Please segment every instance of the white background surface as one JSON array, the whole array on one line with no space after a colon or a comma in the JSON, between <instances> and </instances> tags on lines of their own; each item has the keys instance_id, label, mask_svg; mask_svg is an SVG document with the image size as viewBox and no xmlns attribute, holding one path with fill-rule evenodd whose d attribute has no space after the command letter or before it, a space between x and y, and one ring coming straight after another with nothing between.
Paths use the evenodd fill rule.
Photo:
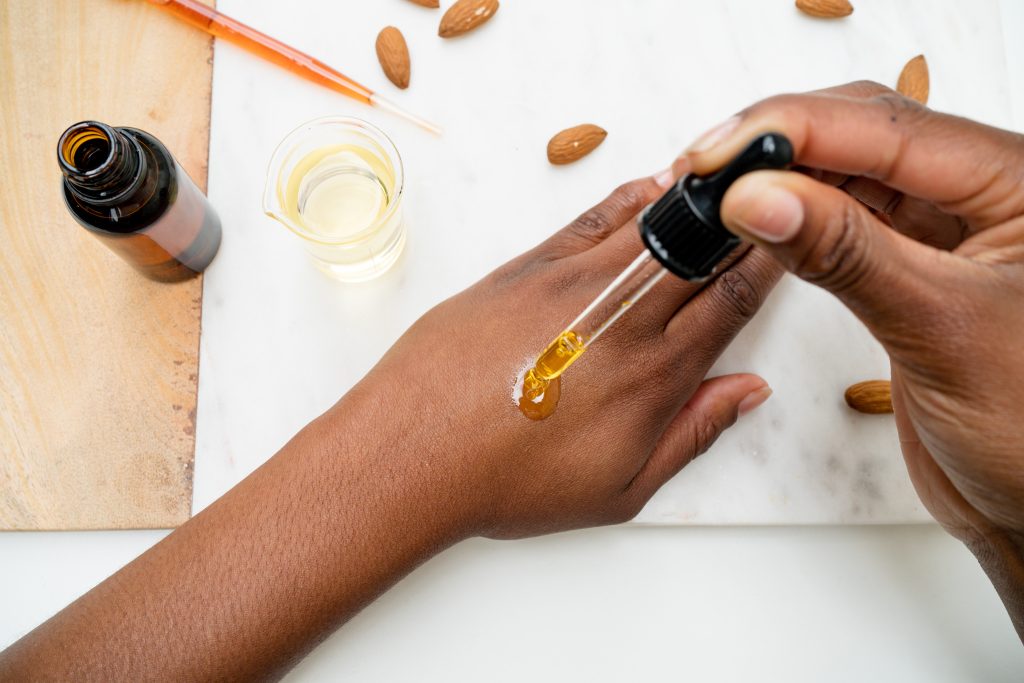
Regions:
<instances>
[{"instance_id":1,"label":"white background surface","mask_svg":"<svg viewBox=\"0 0 1024 683\"><path fill-rule=\"evenodd\" d=\"M199 510L240 480L356 382L407 327L425 311L543 239L625 180L661 170L703 130L759 97L869 78L892 84L906 61L919 52L929 55L933 106L1005 127L1011 126L1006 60L996 2L861 2L853 15L836 23L807 18L787 0L719 2L646 0L627 13L619 3L578 0L510 2L476 32L448 42L436 37L438 14L403 0L283 5L273 0L222 0L221 8L375 84L388 96L446 127L438 139L394 117L339 97L226 44L215 54L209 195L224 219L224 246L205 276L194 498ZM889 376L885 355L850 312L823 291L788 277L711 372L757 371L774 387L774 398L719 439L712 458L699 458L660 492L637 519L648 524L789 524L918 522L928 520L908 482L891 418L858 415L844 405L843 390L856 381ZM377 281L355 286L335 283L311 268L295 236L260 212L266 162L280 139L301 122L331 113L365 117L391 134L405 161L409 248L396 268ZM610 135L592 155L570 167L552 167L543 155L552 132L583 121L599 122ZM378 30L390 22L402 27L413 57L412 86L402 93L382 79L372 46ZM521 361L526 361L579 312L550 307L550 329L544 336L522 338ZM586 393L569 372L563 382L563 401ZM511 389L499 385L492 393L499 402ZM508 368L509 386L520 363Z\"/></svg>"},{"instance_id":2,"label":"white background surface","mask_svg":"<svg viewBox=\"0 0 1024 683\"><path fill-rule=\"evenodd\" d=\"M932 526L828 527L619 528L587 531L513 543L474 541L461 545L421 568L324 644L294 672L294 680L423 681L516 680L1020 680L1024 654L991 587L967 551ZM273 364L256 365L240 353L239 368L217 368L208 363L209 310L238 310L231 301L217 301L208 288L196 480L197 508L272 452L295 429L336 398L309 365L301 379L309 388L284 400L260 388L288 373ZM273 228L261 218L249 220L259 191L251 179L260 175L270 147L293 124L320 113L307 97L323 97L270 70L246 65L247 56L219 44L215 66L211 194L223 216L231 243ZM0 533L0 644L10 642L160 538L164 532ZM584 173L550 171L538 157L546 140L524 141L504 127L494 144L510 155L529 143L530 165L519 170L531 189L558 197L554 214L505 197L487 178L468 174L463 180L500 209L555 228L619 180L658 169L697 132L696 125L672 130L671 117L653 110L652 121L628 164L617 154L594 155ZM355 20L312 23L325 9L309 1L269 20L274 3L223 0L221 8L323 56L346 55L345 68L377 85L371 32ZM415 87L402 100L435 117L450 98L432 99L444 86L478 92L479 109L442 117L454 135L485 109L490 92L448 70L440 75L416 72L418 49L429 49L435 14L391 0L371 10L368 3L336 3L385 16L405 29L413 50ZM282 231L280 241L252 240L246 253L225 249L215 267L226 273L235 259L251 264L253 282L268 278L265 262L278 263L282 276L321 286ZM285 312L293 326L322 311L320 303L289 299L270 311L244 307L237 314L251 325L226 328L230 340L286 359L287 343L258 335L261 318ZM504 231L472 257L477 273L440 268L432 275L452 292L537 239ZM237 379L240 369L251 375L246 390L260 396L272 410L254 422L214 406L225 399L209 392L219 371ZM375 305L372 292L337 291L338 313L350 321L349 334L359 339L361 319L384 315L388 333L397 336L408 322ZM755 77L720 87L712 98L692 96L703 126L750 99L766 94ZM592 116L593 103L558 102L530 104L523 90L523 113L545 118L545 128L554 129ZM518 47L529 60L529 22L516 21L509 9L536 12L550 3L508 1L497 19L523 25ZM482 33L438 50L465 50L469 59L484 60L491 38ZM358 362L329 364L339 385L353 382L368 368ZM1007 0L1002 5L1006 30L1024 25L1024 5ZM404 153L415 132L369 114L364 114L393 132ZM256 443L226 444L213 435L234 435L247 427L259 432ZM415 250L431 237L409 223L414 237L405 272L416 273ZM885 69L863 75L890 82L904 59L898 54ZM270 98L281 121L267 122L254 113ZM601 110L606 116L638 106L624 96ZM401 278L382 285L380 300L401 295ZM728 42L723 23L696 40ZM329 352L322 340L310 339L304 350L312 356ZM775 4L785 14L790 3L729 3L730 10ZM1022 56L1011 43L1014 74L1024 74ZM557 174L558 189L527 174ZM935 59L930 52L936 106L940 106ZM924 13L930 3L892 3ZM425 191L437 190L426 172L419 177ZM824 68L807 87L829 83ZM586 183L592 173L608 179L602 187ZM857 2L860 16L881 2ZM453 225L470 221L454 207ZM259 76L234 75L230 64ZM282 88L304 92L303 96L282 96ZM237 105L225 100L226 94L243 97ZM406 158L409 167L430 157ZM223 453L230 468L215 466ZM432 151L451 155L452 145Z\"/></svg>"}]
</instances>

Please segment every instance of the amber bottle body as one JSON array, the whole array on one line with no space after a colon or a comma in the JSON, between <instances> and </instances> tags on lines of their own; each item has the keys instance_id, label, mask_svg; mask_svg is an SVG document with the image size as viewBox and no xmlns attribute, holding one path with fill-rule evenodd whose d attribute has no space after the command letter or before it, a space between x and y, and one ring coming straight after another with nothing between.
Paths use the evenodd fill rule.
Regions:
<instances>
[{"instance_id":1,"label":"amber bottle body","mask_svg":"<svg viewBox=\"0 0 1024 683\"><path fill-rule=\"evenodd\" d=\"M132 128L115 128L92 121L75 124L62 135L58 147L58 161L63 173L63 192L67 208L79 223L142 274L154 280L171 282L188 279L203 271L216 255L221 239L220 221L204 195L161 142L146 132Z\"/></svg>"}]
</instances>

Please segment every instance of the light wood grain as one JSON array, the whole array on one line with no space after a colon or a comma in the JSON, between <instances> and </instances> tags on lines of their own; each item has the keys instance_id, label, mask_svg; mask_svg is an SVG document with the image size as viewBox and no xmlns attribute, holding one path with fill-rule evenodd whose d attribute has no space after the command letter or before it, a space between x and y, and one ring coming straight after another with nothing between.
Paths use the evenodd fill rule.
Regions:
<instances>
[{"instance_id":1,"label":"light wood grain","mask_svg":"<svg viewBox=\"0 0 1024 683\"><path fill-rule=\"evenodd\" d=\"M185 521L190 515L202 278L172 285L147 281L74 222L64 207L55 150L59 134L70 124L87 118L145 129L161 139L200 186L206 188L212 53L212 39L147 3L135 0L3 0L0 4L0 119L4 127L0 169L0 529L61 529L170 527Z\"/></svg>"}]
</instances>

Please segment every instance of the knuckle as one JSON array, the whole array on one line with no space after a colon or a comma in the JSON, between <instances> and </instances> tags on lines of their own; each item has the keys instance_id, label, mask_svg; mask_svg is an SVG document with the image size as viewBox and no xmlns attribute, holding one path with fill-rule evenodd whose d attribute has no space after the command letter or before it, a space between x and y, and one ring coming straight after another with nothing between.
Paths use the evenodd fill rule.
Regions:
<instances>
[{"instance_id":1,"label":"knuckle","mask_svg":"<svg viewBox=\"0 0 1024 683\"><path fill-rule=\"evenodd\" d=\"M619 207L626 212L631 213L639 212L643 207L647 198L647 194L645 190L645 181L641 180L634 180L621 185L614 190L611 196L611 200Z\"/></svg>"},{"instance_id":2,"label":"knuckle","mask_svg":"<svg viewBox=\"0 0 1024 683\"><path fill-rule=\"evenodd\" d=\"M483 278L480 284L484 283L500 288L514 288L529 287L535 284L540 284L553 275L557 279L562 278L561 272L566 270L564 259L550 250L546 244L542 244L500 265Z\"/></svg>"},{"instance_id":3,"label":"knuckle","mask_svg":"<svg viewBox=\"0 0 1024 683\"><path fill-rule=\"evenodd\" d=\"M851 200L842 203L842 208L829 216L824 227L802 261L797 266L795 273L806 281L835 291L848 289L856 285L858 280L863 277L866 265L865 258L867 251L865 240L869 232L863 226L864 216L861 209Z\"/></svg>"},{"instance_id":4,"label":"knuckle","mask_svg":"<svg viewBox=\"0 0 1024 683\"><path fill-rule=\"evenodd\" d=\"M485 278L489 283L498 287L508 287L516 285L528 277L539 265L539 259L531 258L529 252L500 266L494 270Z\"/></svg>"},{"instance_id":5,"label":"knuckle","mask_svg":"<svg viewBox=\"0 0 1024 683\"><path fill-rule=\"evenodd\" d=\"M885 153L880 155L876 167L866 170L863 175L887 184L896 173L900 162L916 130L926 124L926 119L934 114L924 105L895 91L890 90L871 97L868 101L874 106L879 107L893 127L894 139L884 146Z\"/></svg>"},{"instance_id":6,"label":"knuckle","mask_svg":"<svg viewBox=\"0 0 1024 683\"><path fill-rule=\"evenodd\" d=\"M643 207L647 199L644 180L635 180L619 186L602 202L585 212L572 222L571 228L577 233L595 241L600 241L607 237L631 216L639 212Z\"/></svg>"},{"instance_id":7,"label":"knuckle","mask_svg":"<svg viewBox=\"0 0 1024 683\"><path fill-rule=\"evenodd\" d=\"M734 316L741 320L748 320L755 314L761 305L762 299L761 293L745 274L733 268L723 273L715 280L714 289L717 297Z\"/></svg>"},{"instance_id":8,"label":"knuckle","mask_svg":"<svg viewBox=\"0 0 1024 683\"><path fill-rule=\"evenodd\" d=\"M704 453L711 447L723 430L724 426L717 417L708 415L703 417L697 421L693 429L692 457L696 457Z\"/></svg>"},{"instance_id":9,"label":"knuckle","mask_svg":"<svg viewBox=\"0 0 1024 683\"><path fill-rule=\"evenodd\" d=\"M605 202L590 209L575 219L571 226L574 231L591 239L599 240L608 236L615 228L612 213Z\"/></svg>"},{"instance_id":10,"label":"knuckle","mask_svg":"<svg viewBox=\"0 0 1024 683\"><path fill-rule=\"evenodd\" d=\"M636 316L631 319L627 316L610 327L601 336L607 347L617 349L618 354L629 354L628 357L635 358L636 362L653 363L660 361L660 346L651 343L661 335L664 328L664 323L654 316Z\"/></svg>"},{"instance_id":11,"label":"knuckle","mask_svg":"<svg viewBox=\"0 0 1024 683\"><path fill-rule=\"evenodd\" d=\"M592 274L579 268L567 267L558 267L550 269L543 278L544 290L550 293L562 294L573 291L579 288L586 279L592 278Z\"/></svg>"}]
</instances>

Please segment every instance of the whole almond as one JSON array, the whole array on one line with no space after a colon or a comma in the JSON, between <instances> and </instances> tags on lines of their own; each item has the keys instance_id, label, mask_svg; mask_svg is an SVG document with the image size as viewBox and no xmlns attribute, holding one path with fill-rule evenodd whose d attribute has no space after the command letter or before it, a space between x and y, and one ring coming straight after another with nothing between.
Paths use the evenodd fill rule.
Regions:
<instances>
[{"instance_id":1,"label":"whole almond","mask_svg":"<svg viewBox=\"0 0 1024 683\"><path fill-rule=\"evenodd\" d=\"M923 55L918 55L911 59L903 68L898 79L897 91L902 94L923 104L927 104L930 90L930 80L927 62Z\"/></svg>"},{"instance_id":2,"label":"whole almond","mask_svg":"<svg viewBox=\"0 0 1024 683\"><path fill-rule=\"evenodd\" d=\"M855 410L862 413L875 414L893 413L891 394L891 382L886 380L869 380L852 385L846 391L844 397L848 405Z\"/></svg>"},{"instance_id":3,"label":"whole almond","mask_svg":"<svg viewBox=\"0 0 1024 683\"><path fill-rule=\"evenodd\" d=\"M439 0L410 0L418 5L429 8L439 8Z\"/></svg>"},{"instance_id":4,"label":"whole almond","mask_svg":"<svg viewBox=\"0 0 1024 683\"><path fill-rule=\"evenodd\" d=\"M410 81L411 67L410 58L407 45L403 35L396 27L388 26L381 30L376 41L376 54L384 72L390 81L398 87L404 89L408 87Z\"/></svg>"},{"instance_id":5,"label":"whole almond","mask_svg":"<svg viewBox=\"0 0 1024 683\"><path fill-rule=\"evenodd\" d=\"M481 25L493 16L499 8L498 0L458 0L444 13L439 26L439 36L446 38L461 35Z\"/></svg>"},{"instance_id":6,"label":"whole almond","mask_svg":"<svg viewBox=\"0 0 1024 683\"><path fill-rule=\"evenodd\" d=\"M607 134L605 130L593 124L582 124L562 131L553 136L547 145L547 157L551 164L560 165L571 163L587 155L603 142Z\"/></svg>"},{"instance_id":7,"label":"whole almond","mask_svg":"<svg viewBox=\"0 0 1024 683\"><path fill-rule=\"evenodd\" d=\"M848 16L853 12L853 8L851 4L848 0L796 0L795 4L798 9L808 15L821 18L836 18Z\"/></svg>"}]
</instances>

